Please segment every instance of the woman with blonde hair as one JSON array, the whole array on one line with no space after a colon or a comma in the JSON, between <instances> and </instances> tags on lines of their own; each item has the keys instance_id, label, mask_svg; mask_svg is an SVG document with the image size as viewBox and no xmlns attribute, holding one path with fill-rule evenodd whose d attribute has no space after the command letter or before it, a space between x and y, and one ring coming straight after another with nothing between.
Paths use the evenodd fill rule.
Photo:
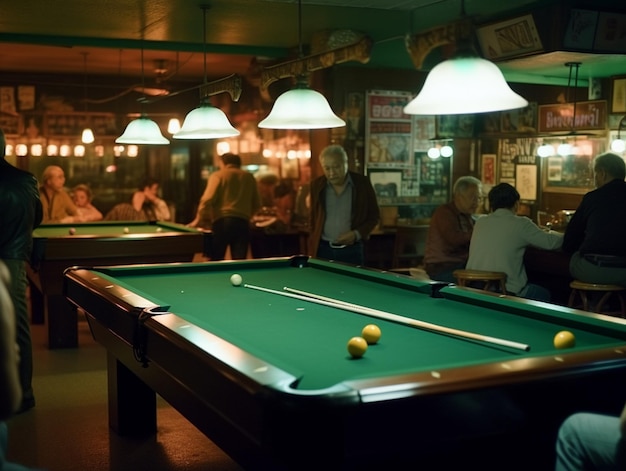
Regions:
<instances>
[{"instance_id":1,"label":"woman with blonde hair","mask_svg":"<svg viewBox=\"0 0 626 471\"><path fill-rule=\"evenodd\" d=\"M72 199L78 210L78 220L82 222L99 221L103 219L102 213L91 203L92 199L92 192L88 185L84 184L79 184L74 187L71 192Z\"/></svg>"}]
</instances>

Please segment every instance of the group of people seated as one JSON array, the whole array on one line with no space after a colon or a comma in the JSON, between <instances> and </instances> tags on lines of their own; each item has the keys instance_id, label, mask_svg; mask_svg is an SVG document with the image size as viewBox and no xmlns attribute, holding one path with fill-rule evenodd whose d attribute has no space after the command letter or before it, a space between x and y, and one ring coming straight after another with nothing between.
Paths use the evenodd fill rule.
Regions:
<instances>
[{"instance_id":1,"label":"group of people seated","mask_svg":"<svg viewBox=\"0 0 626 471\"><path fill-rule=\"evenodd\" d=\"M170 210L166 202L159 197L159 184L157 180L151 177L145 178L133 194L129 202L119 203L104 215L92 203L93 196L90 187L85 184L78 184L68 191L65 186L65 175L62 167L51 165L44 169L39 190L43 209L43 224L50 223L81 223L97 221L122 221L171 220Z\"/></svg>"},{"instance_id":2,"label":"group of people seated","mask_svg":"<svg viewBox=\"0 0 626 471\"><path fill-rule=\"evenodd\" d=\"M524 265L524 252L530 246L547 250L562 250L570 255L570 273L572 278L589 283L626 285L626 225L620 223L626 216L626 166L619 154L605 153L595 157L593 168L596 189L586 194L563 233L546 230L537 226L529 217L518 215L521 194L509 183L501 183L493 187L487 196L489 213L485 215L475 215L482 198L482 183L472 176L460 177L454 184L452 201L437 208L432 215L424 256L424 268L431 279L455 283L454 270L461 268L506 273L506 293L526 298L549 302L552 297L547 289L529 282Z\"/></svg>"},{"instance_id":3,"label":"group of people seated","mask_svg":"<svg viewBox=\"0 0 626 471\"><path fill-rule=\"evenodd\" d=\"M563 233L543 230L527 217L518 215L521 194L511 185L505 182L494 186L488 193L488 215L474 215L483 197L481 181L471 176L460 177L454 184L452 202L437 208L432 216L424 257L425 269L431 279L454 283L453 270L464 269L505 272L507 294L549 302L551 297L547 289L529 282L524 265L524 252L530 246L548 250L562 250L570 255L569 269L571 277L587 283L612 284L626 287L626 196L626 165L623 158L613 153L604 153L594 159L593 170L596 189L586 194ZM569 416L560 427L556 445L556 471L611 470L626 470L626 405L620 416L611 416L594 413L580 412Z\"/></svg>"}]
</instances>

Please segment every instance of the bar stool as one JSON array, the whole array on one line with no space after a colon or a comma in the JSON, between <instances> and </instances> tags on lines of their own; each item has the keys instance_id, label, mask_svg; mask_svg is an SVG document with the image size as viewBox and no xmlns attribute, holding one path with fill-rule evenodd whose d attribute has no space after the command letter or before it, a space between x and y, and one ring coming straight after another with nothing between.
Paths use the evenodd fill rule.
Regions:
<instances>
[{"instance_id":1,"label":"bar stool","mask_svg":"<svg viewBox=\"0 0 626 471\"><path fill-rule=\"evenodd\" d=\"M618 298L620 303L620 313L621 317L626 317L626 304L623 295L622 295L626 288L618 285L602 284L588 283L577 280L573 280L570 284L571 291L568 304L568 307L574 307L578 295L582 303L582 310L598 313L603 313L603 308L605 304L614 293ZM590 309L590 304L588 296L595 292L602 294L594 309Z\"/></svg>"},{"instance_id":2,"label":"bar stool","mask_svg":"<svg viewBox=\"0 0 626 471\"><path fill-rule=\"evenodd\" d=\"M482 290L489 291L492 286L503 294L506 294L506 273L500 272L476 270L462 269L458 269L453 272L453 276L457 279L457 284L460 286L467 286L468 282L474 282L474 281L483 283Z\"/></svg>"}]
</instances>

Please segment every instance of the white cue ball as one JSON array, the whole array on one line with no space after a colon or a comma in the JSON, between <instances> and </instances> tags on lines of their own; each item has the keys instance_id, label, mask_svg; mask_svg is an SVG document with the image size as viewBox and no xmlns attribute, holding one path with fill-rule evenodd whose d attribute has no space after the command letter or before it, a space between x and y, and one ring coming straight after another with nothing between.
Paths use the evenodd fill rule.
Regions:
<instances>
[{"instance_id":1,"label":"white cue ball","mask_svg":"<svg viewBox=\"0 0 626 471\"><path fill-rule=\"evenodd\" d=\"M156 230L156 232L162 232L163 229L160 227L159 226Z\"/></svg>"},{"instance_id":2,"label":"white cue ball","mask_svg":"<svg viewBox=\"0 0 626 471\"><path fill-rule=\"evenodd\" d=\"M241 275L237 274L234 274L230 276L230 281L233 286L239 286L241 285L243 280Z\"/></svg>"},{"instance_id":3,"label":"white cue ball","mask_svg":"<svg viewBox=\"0 0 626 471\"><path fill-rule=\"evenodd\" d=\"M123 230L124 233L126 234L130 233L130 231L128 227L125 227Z\"/></svg>"}]
</instances>

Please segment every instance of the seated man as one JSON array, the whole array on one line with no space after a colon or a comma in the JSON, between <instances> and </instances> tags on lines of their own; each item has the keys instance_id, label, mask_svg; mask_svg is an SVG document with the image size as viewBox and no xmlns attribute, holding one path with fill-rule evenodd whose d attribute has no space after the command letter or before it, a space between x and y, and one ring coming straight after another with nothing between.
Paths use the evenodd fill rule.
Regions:
<instances>
[{"instance_id":1,"label":"seated man","mask_svg":"<svg viewBox=\"0 0 626 471\"><path fill-rule=\"evenodd\" d=\"M562 234L541 230L530 218L516 215L520 199L520 195L514 187L507 183L502 183L493 187L488 196L491 213L478 219L474 227L469 250L469 256L466 269L502 272L507 274L506 291L517 296L548 302L551 297L548 290L540 286L529 283L523 261L526 247L530 246L550 250L560 249L563 239Z\"/></svg>"},{"instance_id":2,"label":"seated man","mask_svg":"<svg viewBox=\"0 0 626 471\"><path fill-rule=\"evenodd\" d=\"M452 274L454 270L465 267L468 255L470 241L474 224L473 214L477 211L481 198L482 184L477 178L470 176L460 177L454 184L452 201L438 207L434 212L432 216L425 246L424 263L426 271L431 279L453 283L456 281Z\"/></svg>"},{"instance_id":3,"label":"seated man","mask_svg":"<svg viewBox=\"0 0 626 471\"><path fill-rule=\"evenodd\" d=\"M61 167L54 165L45 167L42 177L43 182L39 189L41 202L43 207L43 217L42 224L55 223L67 223L80 222L78 210L65 188L65 176L64 171Z\"/></svg>"},{"instance_id":4,"label":"seated man","mask_svg":"<svg viewBox=\"0 0 626 471\"><path fill-rule=\"evenodd\" d=\"M154 178L147 177L142 183L132 196L131 203L121 203L113 207L104 218L105 221L169 221L171 217L167 203L158 196L159 184Z\"/></svg>"},{"instance_id":5,"label":"seated man","mask_svg":"<svg viewBox=\"0 0 626 471\"><path fill-rule=\"evenodd\" d=\"M622 157L612 153L605 153L594 158L594 177L596 189L586 194L567 226L564 237L563 250L572 254L569 267L571 276L586 283L613 284L626 286L626 214L626 166Z\"/></svg>"},{"instance_id":6,"label":"seated man","mask_svg":"<svg viewBox=\"0 0 626 471\"><path fill-rule=\"evenodd\" d=\"M577 413L567 418L560 427L556 447L557 460L555 471L617 471L626 469L626 405L620 417L589 413Z\"/></svg>"}]
</instances>

